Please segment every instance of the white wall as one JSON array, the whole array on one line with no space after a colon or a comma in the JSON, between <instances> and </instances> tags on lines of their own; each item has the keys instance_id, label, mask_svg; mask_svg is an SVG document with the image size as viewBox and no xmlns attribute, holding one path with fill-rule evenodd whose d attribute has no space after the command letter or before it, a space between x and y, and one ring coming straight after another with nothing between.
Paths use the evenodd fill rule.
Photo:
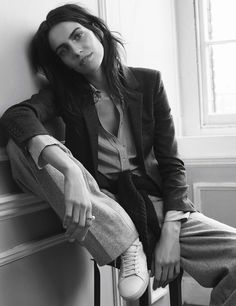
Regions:
<instances>
[{"instance_id":1,"label":"white wall","mask_svg":"<svg viewBox=\"0 0 236 306\"><path fill-rule=\"evenodd\" d=\"M107 1L107 22L111 29L120 33L124 40L127 57L127 64L131 66L144 67L155 69L161 71L164 83L172 110L177 131L178 132L180 123L179 108L179 94L178 71L175 21L174 0L114 0L112 1Z\"/></svg>"},{"instance_id":2,"label":"white wall","mask_svg":"<svg viewBox=\"0 0 236 306\"><path fill-rule=\"evenodd\" d=\"M59 5L74 2L66 0L61 1L57 0L20 0L22 1L14 0L1 0L0 21L0 38L1 42L0 55L0 115L10 105L21 101L28 98L33 93L37 90L28 62L27 53L27 47L30 39L37 29L39 25L45 18L48 11ZM98 7L97 0L86 0L77 2L83 4L93 12L98 14Z\"/></svg>"}]
</instances>

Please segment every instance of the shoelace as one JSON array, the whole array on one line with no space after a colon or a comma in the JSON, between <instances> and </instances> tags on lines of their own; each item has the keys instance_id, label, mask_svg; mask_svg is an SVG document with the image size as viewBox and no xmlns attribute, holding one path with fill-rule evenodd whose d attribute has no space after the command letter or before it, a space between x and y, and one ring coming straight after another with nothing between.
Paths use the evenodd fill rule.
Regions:
<instances>
[{"instance_id":1,"label":"shoelace","mask_svg":"<svg viewBox=\"0 0 236 306\"><path fill-rule=\"evenodd\" d=\"M122 262L121 277L127 277L138 273L139 272L138 265L138 255L139 245L134 245L136 246L133 246L123 254L122 253L121 259L122 257Z\"/></svg>"}]
</instances>

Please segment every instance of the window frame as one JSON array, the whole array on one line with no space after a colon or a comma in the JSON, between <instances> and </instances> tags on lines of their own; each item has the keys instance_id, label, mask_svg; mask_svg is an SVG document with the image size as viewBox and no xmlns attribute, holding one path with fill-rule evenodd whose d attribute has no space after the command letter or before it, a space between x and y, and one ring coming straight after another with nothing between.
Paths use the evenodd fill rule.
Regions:
<instances>
[{"instance_id":1,"label":"window frame","mask_svg":"<svg viewBox=\"0 0 236 306\"><path fill-rule=\"evenodd\" d=\"M178 55L179 84L180 92L180 98L181 128L181 133L182 137L223 136L227 135L229 136L236 135L236 124L229 123L223 116L216 122L217 116L211 116L211 125L206 119L206 107L204 110L204 89L203 87L206 83L202 76L202 65L203 65L199 48L199 26L197 21L197 17L199 12L199 3L205 0L180 0L173 2L175 3L176 25L176 31Z\"/></svg>"},{"instance_id":2,"label":"window frame","mask_svg":"<svg viewBox=\"0 0 236 306\"><path fill-rule=\"evenodd\" d=\"M206 12L205 8L206 4L206 1L202 0L194 1L195 18L196 40L196 49L198 61L198 76L200 105L201 117L200 115L201 129L212 128L221 128L225 129L236 128L236 114L214 114L209 112L209 96L211 96L209 89L210 85L208 84L212 71L206 68L210 66L208 59L208 46L212 45L219 44L216 40L209 42L206 37L206 28L205 24L206 20L205 14ZM220 44L225 44L228 42L225 40Z\"/></svg>"},{"instance_id":3,"label":"window frame","mask_svg":"<svg viewBox=\"0 0 236 306\"><path fill-rule=\"evenodd\" d=\"M201 90L199 75L200 64L199 66L199 56L197 49L196 4L196 0L179 0L174 2L176 26L176 38L178 54L178 74L180 98L180 107L181 121L180 136L177 138L180 156L185 160L206 160L206 161L236 159L236 128L231 126L226 126L222 125L216 126L205 126L202 121Z\"/></svg>"}]
</instances>

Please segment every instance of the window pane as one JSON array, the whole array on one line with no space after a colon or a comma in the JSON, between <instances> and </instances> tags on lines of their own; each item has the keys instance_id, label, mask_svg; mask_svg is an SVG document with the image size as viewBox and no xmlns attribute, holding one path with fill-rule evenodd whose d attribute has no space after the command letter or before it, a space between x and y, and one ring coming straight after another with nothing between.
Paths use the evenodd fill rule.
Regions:
<instances>
[{"instance_id":1,"label":"window pane","mask_svg":"<svg viewBox=\"0 0 236 306\"><path fill-rule=\"evenodd\" d=\"M214 45L209 48L209 62L212 69L210 74L212 78L211 82L212 86L211 86L213 94L213 104L210 110L215 113L236 113L236 50L236 43L227 43L229 44Z\"/></svg>"},{"instance_id":2,"label":"window pane","mask_svg":"<svg viewBox=\"0 0 236 306\"><path fill-rule=\"evenodd\" d=\"M230 39L236 39L236 17L235 19L236 11L236 1L234 0L208 0L208 25L209 39L215 40Z\"/></svg>"}]
</instances>

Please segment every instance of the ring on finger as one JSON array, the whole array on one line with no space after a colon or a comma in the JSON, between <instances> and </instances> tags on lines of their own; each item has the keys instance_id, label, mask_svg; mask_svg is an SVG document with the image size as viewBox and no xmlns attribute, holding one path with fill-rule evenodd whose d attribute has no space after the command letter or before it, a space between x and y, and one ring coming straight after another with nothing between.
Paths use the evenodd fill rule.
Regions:
<instances>
[{"instance_id":1,"label":"ring on finger","mask_svg":"<svg viewBox=\"0 0 236 306\"><path fill-rule=\"evenodd\" d=\"M91 221L95 220L95 216L90 216L92 217L87 217L86 220Z\"/></svg>"}]
</instances>

